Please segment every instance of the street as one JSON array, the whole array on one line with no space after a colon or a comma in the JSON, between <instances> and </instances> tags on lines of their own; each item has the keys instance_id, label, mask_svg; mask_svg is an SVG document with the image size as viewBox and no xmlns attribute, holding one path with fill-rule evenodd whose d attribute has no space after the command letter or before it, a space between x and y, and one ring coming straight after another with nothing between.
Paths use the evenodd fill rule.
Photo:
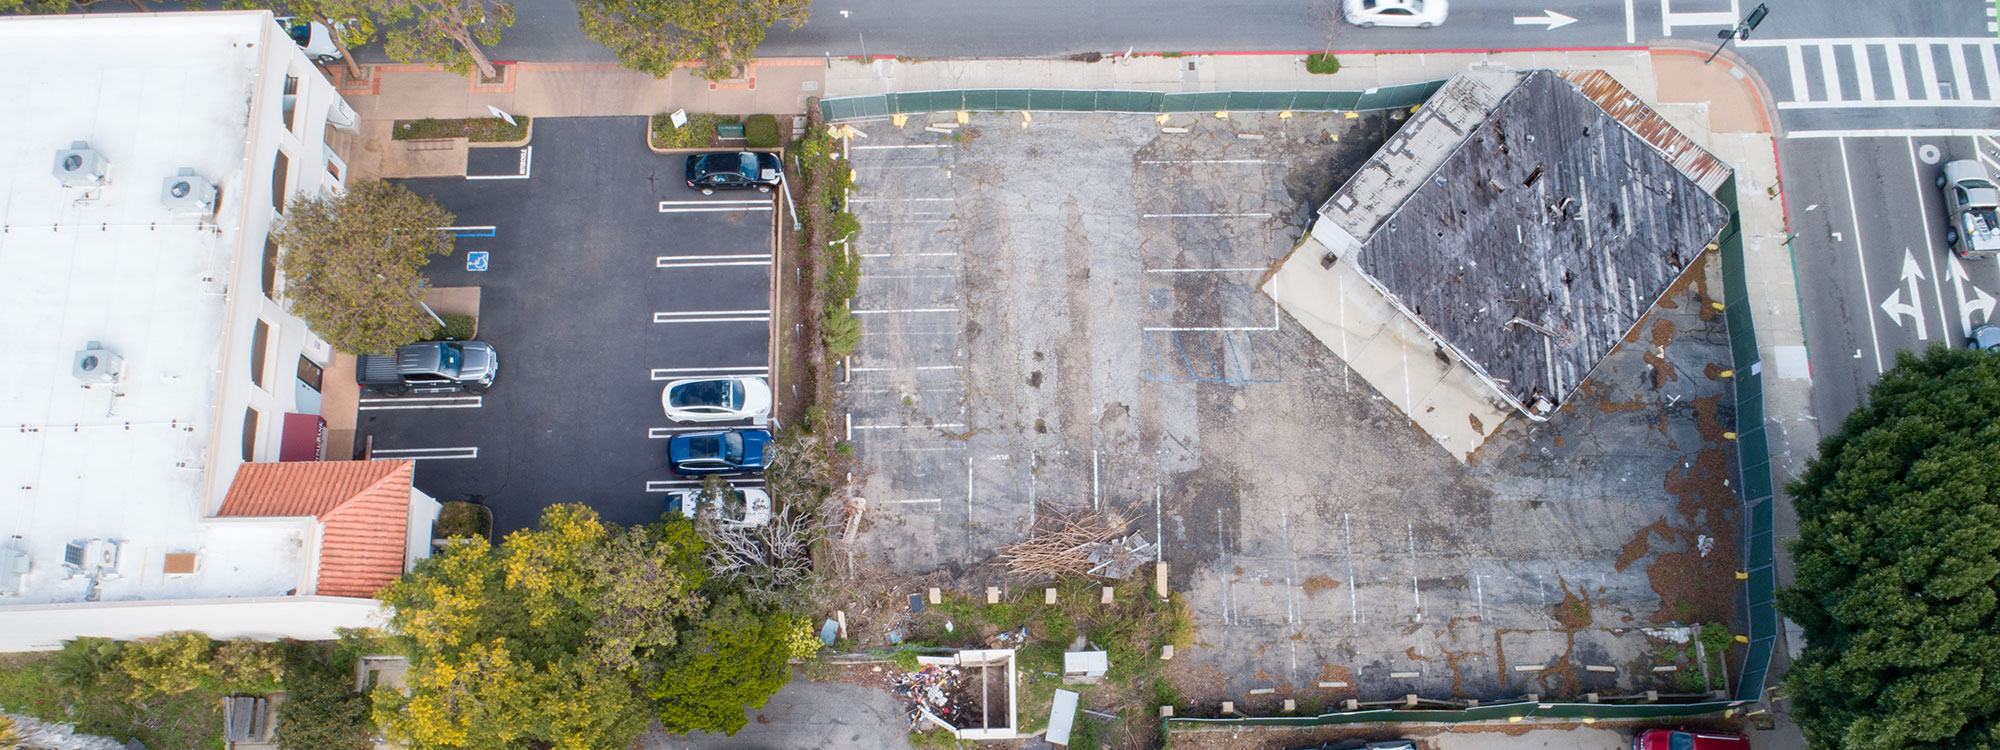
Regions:
<instances>
[{"instance_id":1,"label":"street","mask_svg":"<svg viewBox=\"0 0 2000 750\"><path fill-rule=\"evenodd\" d=\"M1944 248L1941 196L1933 181L1943 161L1977 158L1991 169L2000 169L2000 144L1993 135L1978 136L1789 138L1779 141L1786 196L1796 236L1793 249L1803 308L1815 390L1815 410L1823 424L1832 425L1861 402L1874 378L1894 364L1897 351L1916 351L1941 343L1961 347L1972 328L1991 320L2000 273L1992 260L1959 260Z\"/></svg>"}]
</instances>

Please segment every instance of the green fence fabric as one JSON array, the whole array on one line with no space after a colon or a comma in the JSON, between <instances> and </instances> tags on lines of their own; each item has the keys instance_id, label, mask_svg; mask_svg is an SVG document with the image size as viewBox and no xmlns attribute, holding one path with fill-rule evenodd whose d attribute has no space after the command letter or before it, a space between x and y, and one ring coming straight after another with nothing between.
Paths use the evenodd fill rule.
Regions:
<instances>
[{"instance_id":1,"label":"green fence fabric","mask_svg":"<svg viewBox=\"0 0 2000 750\"><path fill-rule=\"evenodd\" d=\"M1769 440L1765 426L1761 361L1749 303L1736 186L1732 176L1715 194L1732 212L1719 244L1724 285L1725 320L1730 340L1736 413L1738 481L1744 504L1743 547L1748 630L1744 661L1733 697L1740 701L1758 701L1764 688L1778 633L1779 619L1775 606L1776 585L1773 499L1774 487L1769 458Z\"/></svg>"},{"instance_id":2,"label":"green fence fabric","mask_svg":"<svg viewBox=\"0 0 2000 750\"><path fill-rule=\"evenodd\" d=\"M1242 717L1220 718L1168 717L1162 720L1163 728L1169 732L1176 728L1191 728L1208 725L1233 726L1289 726L1304 727L1383 722L1416 722L1449 723L1502 720L1512 717L1547 719L1642 719L1707 714L1744 706L1741 701L1707 701L1694 703L1609 704L1597 703L1536 703L1526 702L1486 705L1471 708L1426 710L1406 709L1377 709L1294 717Z\"/></svg>"},{"instance_id":3,"label":"green fence fabric","mask_svg":"<svg viewBox=\"0 0 2000 750\"><path fill-rule=\"evenodd\" d=\"M948 111L1066 111L1075 112L1164 113L1231 111L1353 111L1417 106L1446 83L1442 80L1359 91L1224 91L1171 93L1126 90L992 89L917 91L821 100L822 115L830 122L885 118L891 115Z\"/></svg>"}]
</instances>

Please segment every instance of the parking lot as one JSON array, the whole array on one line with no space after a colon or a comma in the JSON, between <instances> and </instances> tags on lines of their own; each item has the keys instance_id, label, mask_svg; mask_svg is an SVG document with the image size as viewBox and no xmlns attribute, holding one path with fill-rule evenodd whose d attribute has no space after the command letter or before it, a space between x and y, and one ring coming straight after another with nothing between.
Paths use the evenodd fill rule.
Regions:
<instances>
[{"instance_id":1,"label":"parking lot","mask_svg":"<svg viewBox=\"0 0 2000 750\"><path fill-rule=\"evenodd\" d=\"M1191 701L1227 699L1257 711L1284 699L1502 697L1668 689L1673 675L1652 670L1656 641L1638 628L1666 622L1730 622L1734 614L1737 503L1729 487L1734 451L1723 435L1733 412L1720 373L1729 367L1722 319L1707 304L1721 290L1714 264L1693 273L1597 371L1586 391L1546 424L1509 421L1470 464L1457 462L1257 291L1268 268L1292 248L1317 205L1387 137L1389 115L1177 115L1163 125L1150 116L977 114L954 135L926 132L924 118L866 124L852 146L863 275L854 307L865 333L841 383L845 427L863 466L854 479L870 510L863 546L871 563L896 574L950 570L965 588L1007 583L991 558L1052 508L1102 510L1162 544L1172 587L1189 599L1198 623L1197 646L1170 664Z\"/></svg>"},{"instance_id":2,"label":"parking lot","mask_svg":"<svg viewBox=\"0 0 2000 750\"><path fill-rule=\"evenodd\" d=\"M426 273L433 287L479 287L479 339L492 343L502 361L497 382L485 395L391 399L363 395L357 428L378 457L420 458L416 484L442 500L477 500L492 508L496 534L534 525L545 505L582 501L613 522L632 524L658 520L665 488L693 485L666 469L665 439L675 433L736 425L676 425L664 417L659 396L667 380L708 375L769 375L777 207L771 195L748 191L704 196L684 186L684 156L655 154L645 146L646 119L630 118L537 119L528 148L474 149L467 178L413 179L402 183L455 212L458 238L454 255L433 260Z\"/></svg>"}]
</instances>

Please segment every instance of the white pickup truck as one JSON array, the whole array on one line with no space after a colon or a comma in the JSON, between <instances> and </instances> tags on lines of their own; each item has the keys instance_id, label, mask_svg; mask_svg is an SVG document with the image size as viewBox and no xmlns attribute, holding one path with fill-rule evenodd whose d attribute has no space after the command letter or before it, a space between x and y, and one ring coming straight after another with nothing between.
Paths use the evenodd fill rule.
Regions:
<instances>
[{"instance_id":1,"label":"white pickup truck","mask_svg":"<svg viewBox=\"0 0 2000 750\"><path fill-rule=\"evenodd\" d=\"M1947 218L1946 241L1955 254L1966 259L2000 256L2000 189L1984 166L1976 160L1959 160L1946 163L1935 182L1943 193Z\"/></svg>"}]
</instances>

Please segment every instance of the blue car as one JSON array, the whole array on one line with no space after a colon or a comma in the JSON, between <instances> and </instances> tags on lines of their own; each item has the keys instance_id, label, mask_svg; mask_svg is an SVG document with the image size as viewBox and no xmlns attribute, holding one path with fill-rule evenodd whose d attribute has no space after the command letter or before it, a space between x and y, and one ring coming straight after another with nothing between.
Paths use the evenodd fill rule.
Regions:
<instances>
[{"instance_id":1,"label":"blue car","mask_svg":"<svg viewBox=\"0 0 2000 750\"><path fill-rule=\"evenodd\" d=\"M685 434L672 437L667 445L667 455L671 470L682 475L761 472L764 468L767 447L772 438L770 431L759 429L749 429Z\"/></svg>"}]
</instances>

